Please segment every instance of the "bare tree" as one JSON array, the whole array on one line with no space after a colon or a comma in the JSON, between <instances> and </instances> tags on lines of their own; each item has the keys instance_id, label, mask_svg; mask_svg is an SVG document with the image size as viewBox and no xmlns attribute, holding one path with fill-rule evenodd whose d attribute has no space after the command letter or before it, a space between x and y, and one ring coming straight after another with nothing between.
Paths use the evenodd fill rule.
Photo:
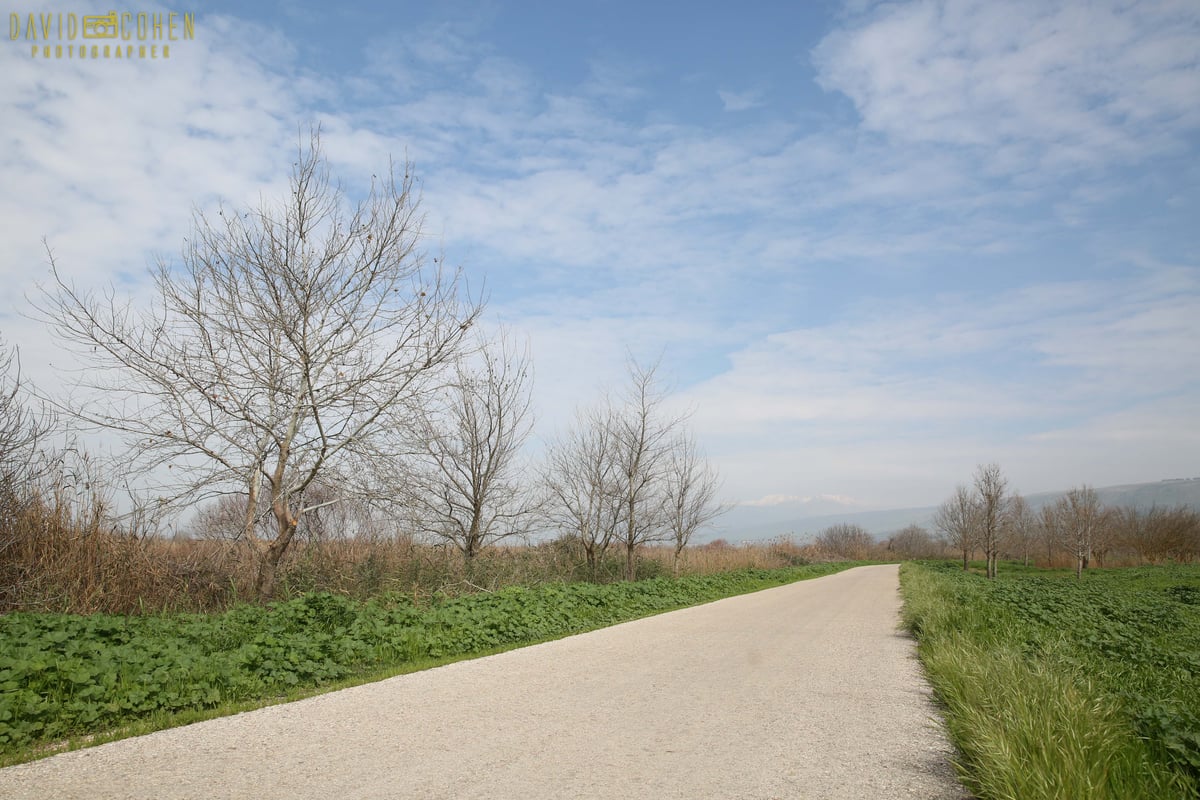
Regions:
<instances>
[{"instance_id":1,"label":"bare tree","mask_svg":"<svg viewBox=\"0 0 1200 800\"><path fill-rule=\"evenodd\" d=\"M1120 544L1125 548L1133 553L1138 563L1143 564L1151 561L1148 520L1150 515L1156 509L1152 508L1145 514L1133 505L1114 509L1113 518Z\"/></svg>"},{"instance_id":2,"label":"bare tree","mask_svg":"<svg viewBox=\"0 0 1200 800\"><path fill-rule=\"evenodd\" d=\"M725 510L714 503L718 483L716 474L705 461L685 424L687 416L668 413L665 403L666 396L656 381L657 366L646 368L631 360L628 366L630 380L620 401L607 400L599 408L579 414L572 432L550 445L544 479L547 493L547 520L579 537L594 577L598 559L612 543L620 542L625 552L625 579L635 580L638 548L650 542L675 540L675 569L680 554L696 529Z\"/></svg>"},{"instance_id":3,"label":"bare tree","mask_svg":"<svg viewBox=\"0 0 1200 800\"><path fill-rule=\"evenodd\" d=\"M595 581L598 568L620 525L622 508L618 485L615 426L608 408L598 408L577 413L574 425L566 435L549 444L543 478L547 498L544 508L546 521L551 525L571 533L582 545L590 577Z\"/></svg>"},{"instance_id":4,"label":"bare tree","mask_svg":"<svg viewBox=\"0 0 1200 800\"><path fill-rule=\"evenodd\" d=\"M728 508L717 503L716 496L719 486L718 476L700 450L693 437L687 434L678 436L671 447L664 477L664 505L665 523L673 539L674 547L672 566L674 576L679 574L680 555L698 528L725 512Z\"/></svg>"},{"instance_id":5,"label":"bare tree","mask_svg":"<svg viewBox=\"0 0 1200 800\"><path fill-rule=\"evenodd\" d=\"M866 529L859 525L847 523L839 523L826 528L816 537L815 544L824 551L842 558L861 560L867 558L875 544L875 540Z\"/></svg>"},{"instance_id":6,"label":"bare tree","mask_svg":"<svg viewBox=\"0 0 1200 800\"><path fill-rule=\"evenodd\" d=\"M1149 514L1149 527L1160 550L1166 557L1180 562L1189 563L1200 558L1200 514L1196 509L1179 506L1168 510L1156 510Z\"/></svg>"},{"instance_id":7,"label":"bare tree","mask_svg":"<svg viewBox=\"0 0 1200 800\"><path fill-rule=\"evenodd\" d=\"M945 539L949 545L962 554L963 571L968 570L970 557L978 543L978 507L969 489L960 485L956 489L954 494L937 509L933 521L935 528Z\"/></svg>"},{"instance_id":8,"label":"bare tree","mask_svg":"<svg viewBox=\"0 0 1200 800\"><path fill-rule=\"evenodd\" d=\"M887 549L899 557L905 559L926 559L938 556L939 548L937 543L926 529L916 524L910 524L891 536L887 543Z\"/></svg>"},{"instance_id":9,"label":"bare tree","mask_svg":"<svg viewBox=\"0 0 1200 800\"><path fill-rule=\"evenodd\" d=\"M1085 485L1070 491L1058 501L1056 510L1061 522L1060 530L1065 539L1065 543L1075 560L1077 578L1081 578L1083 570L1087 568L1092 555L1092 550L1100 530L1103 512L1097 495L1091 487Z\"/></svg>"},{"instance_id":10,"label":"bare tree","mask_svg":"<svg viewBox=\"0 0 1200 800\"><path fill-rule=\"evenodd\" d=\"M1159 563L1166 560L1190 562L1200 556L1200 513L1193 509L1180 506L1173 508L1155 507L1142 511L1132 508L1121 509L1118 519L1126 544L1135 551L1140 562Z\"/></svg>"},{"instance_id":11,"label":"bare tree","mask_svg":"<svg viewBox=\"0 0 1200 800\"><path fill-rule=\"evenodd\" d=\"M33 485L48 469L50 458L46 447L53 421L47 413L40 413L28 405L22 382L18 352L10 350L0 338L0 608L6 607L14 596L20 580L19 570L9 560L18 543L20 522L27 510L37 502L37 492Z\"/></svg>"},{"instance_id":12,"label":"bare tree","mask_svg":"<svg viewBox=\"0 0 1200 800\"><path fill-rule=\"evenodd\" d=\"M303 517L315 508L299 500L316 480L338 488L339 497L369 496L382 490L367 479L380 473L396 451L393 434L404 427L440 372L457 354L463 337L480 312L480 303L462 299L459 273L428 266L418 247L422 221L413 177L407 164L375 180L365 200L351 205L330 178L316 130L299 148L285 200L236 213L222 208L215 219L198 212L178 265L161 260L153 271L155 298L149 311L119 302L112 290L100 296L78 289L64 278L50 254L54 282L43 294L39 309L60 337L82 349L91 365L62 406L88 424L123 434L129 447L129 464L164 502L190 501L240 488L247 500L242 534L259 556L255 591L263 599L272 595L277 567ZM274 521L271 534L260 537L255 520L264 492Z\"/></svg>"},{"instance_id":13,"label":"bare tree","mask_svg":"<svg viewBox=\"0 0 1200 800\"><path fill-rule=\"evenodd\" d=\"M1060 547L1065 538L1063 533L1064 517L1060 503L1043 505L1038 515L1038 534L1046 548L1047 556L1047 567L1053 567L1055 550Z\"/></svg>"},{"instance_id":14,"label":"bare tree","mask_svg":"<svg viewBox=\"0 0 1200 800\"><path fill-rule=\"evenodd\" d=\"M354 539L365 541L379 541L407 537L395 527L395 510L389 510L392 504L361 498L340 499L337 488L316 484L309 487L298 501L314 508L300 519L294 539L317 543L325 541ZM237 540L242 538L244 521L247 515L245 493L220 496L200 506L184 528L188 536L208 540ZM270 536L272 515L266 498L260 497L256 518L260 536Z\"/></svg>"},{"instance_id":15,"label":"bare tree","mask_svg":"<svg viewBox=\"0 0 1200 800\"><path fill-rule=\"evenodd\" d=\"M480 341L472 357L462 357L457 361L454 377L437 402L427 405L415 430L421 465L413 474L408 500L416 514L417 530L450 543L461 552L469 568L478 552L493 542L528 532L535 506L531 494L520 482L518 457L533 425L530 407L531 374L528 351L518 352L503 334L490 342Z\"/></svg>"},{"instance_id":16,"label":"bare tree","mask_svg":"<svg viewBox=\"0 0 1200 800\"><path fill-rule=\"evenodd\" d=\"M979 541L984 550L986 561L986 574L989 579L995 579L997 572L997 566L1005 514L1007 481L1004 477L998 464L991 464L977 466L974 482L977 508Z\"/></svg>"},{"instance_id":17,"label":"bare tree","mask_svg":"<svg viewBox=\"0 0 1200 800\"><path fill-rule=\"evenodd\" d=\"M247 513L247 504L245 492L219 496L201 504L186 524L186 533L195 538L210 540L236 540L242 537ZM269 510L266 506L264 500L260 499L260 506L257 520L260 528L264 527ZM269 535L270 530L260 530L257 535L264 536Z\"/></svg>"},{"instance_id":18,"label":"bare tree","mask_svg":"<svg viewBox=\"0 0 1200 800\"><path fill-rule=\"evenodd\" d=\"M1024 566L1029 566L1032 548L1036 537L1038 524L1037 519L1024 497L1019 494L1014 494L1009 499L1007 511L1005 515L1004 538L1010 548L1021 556Z\"/></svg>"},{"instance_id":19,"label":"bare tree","mask_svg":"<svg viewBox=\"0 0 1200 800\"><path fill-rule=\"evenodd\" d=\"M626 580L636 579L636 555L638 548L645 544L666 538L666 520L663 483L669 466L676 435L683 425L683 417L667 415L664 407L665 395L656 380L656 366L645 368L630 360L629 366L629 382L623 402L613 413L617 466L618 491L622 508L622 523L618 536L626 553Z\"/></svg>"},{"instance_id":20,"label":"bare tree","mask_svg":"<svg viewBox=\"0 0 1200 800\"><path fill-rule=\"evenodd\" d=\"M9 499L23 493L26 485L46 469L47 440L53 427L53 419L45 409L37 410L29 405L22 379L18 351L7 347L0 338L0 492L4 492L4 514L11 510L7 505Z\"/></svg>"},{"instance_id":21,"label":"bare tree","mask_svg":"<svg viewBox=\"0 0 1200 800\"><path fill-rule=\"evenodd\" d=\"M1097 565L1103 568L1107 559L1120 544L1120 519L1116 509L1107 507L1101 509L1092 541L1092 555Z\"/></svg>"}]
</instances>

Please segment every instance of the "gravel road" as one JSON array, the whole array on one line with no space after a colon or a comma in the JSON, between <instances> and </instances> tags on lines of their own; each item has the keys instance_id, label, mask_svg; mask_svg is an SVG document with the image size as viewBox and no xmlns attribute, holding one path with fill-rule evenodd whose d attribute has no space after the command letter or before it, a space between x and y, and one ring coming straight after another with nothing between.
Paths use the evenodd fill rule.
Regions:
<instances>
[{"instance_id":1,"label":"gravel road","mask_svg":"<svg viewBox=\"0 0 1200 800\"><path fill-rule=\"evenodd\" d=\"M937 720L910 638L898 631L898 569L893 565L866 567L666 614L574 637L72 753L0 770L0 798L30 798L321 798L688 798L877 798L966 799L949 763L951 751Z\"/></svg>"}]
</instances>

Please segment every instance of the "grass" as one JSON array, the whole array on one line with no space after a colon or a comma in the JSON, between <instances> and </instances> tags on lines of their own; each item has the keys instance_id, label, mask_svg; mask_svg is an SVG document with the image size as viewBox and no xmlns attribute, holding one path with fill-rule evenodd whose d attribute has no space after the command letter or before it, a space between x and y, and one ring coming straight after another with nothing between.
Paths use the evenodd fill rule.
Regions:
<instances>
[{"instance_id":1,"label":"grass","mask_svg":"<svg viewBox=\"0 0 1200 800\"><path fill-rule=\"evenodd\" d=\"M965 784L983 800L1195 798L1200 790L1200 567L1177 567L1092 570L1080 582L1068 573L1002 565L999 580L991 581L950 564L909 563L901 571L907 625L917 637L921 660L944 707L948 729L960 752L958 766Z\"/></svg>"},{"instance_id":2,"label":"grass","mask_svg":"<svg viewBox=\"0 0 1200 800\"><path fill-rule=\"evenodd\" d=\"M13 611L136 614L171 612L219 613L254 597L257 561L246 543L222 539L165 538L152 531L129 530L109 524L99 499L74 501L62 491L37 494L22 502L6 502L4 488L0 484L0 614ZM566 538L529 544L488 546L468 568L455 548L426 543L396 531L392 535L301 537L289 548L280 565L275 599L289 599L322 591L367 600L383 594L406 594L419 601L438 595L468 594L479 590L587 580L605 584L625 579L624 554L611 547L594 573L588 568L579 542ZM812 546L781 539L735 546L718 542L685 549L679 565L674 564L673 547L643 547L638 554L638 579L671 574L677 565L683 575L709 574L750 568L775 569L818 561L843 560Z\"/></svg>"},{"instance_id":3,"label":"grass","mask_svg":"<svg viewBox=\"0 0 1200 800\"><path fill-rule=\"evenodd\" d=\"M556 638L670 610L836 572L855 564L841 563L607 584L552 584L455 597L438 597L418 605L406 596L390 596L364 602L326 593L311 594L263 607L244 605L219 614L170 614L131 616L16 613L0 617L0 764L19 763L73 747L115 739L403 673L417 669Z\"/></svg>"}]
</instances>

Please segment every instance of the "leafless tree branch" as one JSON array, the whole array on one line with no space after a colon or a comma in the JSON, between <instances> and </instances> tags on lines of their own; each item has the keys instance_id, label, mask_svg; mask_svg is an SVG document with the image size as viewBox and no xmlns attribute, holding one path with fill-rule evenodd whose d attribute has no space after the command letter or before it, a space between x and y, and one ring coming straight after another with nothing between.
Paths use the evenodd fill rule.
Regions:
<instances>
[{"instance_id":1,"label":"leafless tree branch","mask_svg":"<svg viewBox=\"0 0 1200 800\"><path fill-rule=\"evenodd\" d=\"M365 200L351 205L329 176L317 130L299 145L286 199L239 212L221 208L213 218L198 211L178 264L160 260L153 271L155 302L148 310L118 300L114 290L98 294L79 289L64 276L48 249L53 278L38 307L58 335L81 350L95 366L79 377L75 392L59 404L88 425L122 433L130 450L130 463L167 502L180 503L241 487L247 498L242 534L260 552L259 595L271 595L276 566L293 537L300 518L312 509L299 500L317 480L349 497L380 492L365 479L387 471L396 460L395 432L409 424L460 350L463 337L479 315L482 304L462 297L460 274L427 263L418 248L421 232L419 198L410 165L403 164L375 180ZM268 537L259 536L255 510L265 498L275 524Z\"/></svg>"}]
</instances>

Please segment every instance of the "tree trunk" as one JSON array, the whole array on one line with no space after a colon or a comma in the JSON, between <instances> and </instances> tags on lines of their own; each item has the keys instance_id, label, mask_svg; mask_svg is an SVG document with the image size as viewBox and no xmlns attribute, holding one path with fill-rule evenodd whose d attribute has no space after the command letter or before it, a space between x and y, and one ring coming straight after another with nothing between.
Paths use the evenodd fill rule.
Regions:
<instances>
[{"instance_id":1,"label":"tree trunk","mask_svg":"<svg viewBox=\"0 0 1200 800\"><path fill-rule=\"evenodd\" d=\"M596 553L594 547L588 547L585 543L584 547L586 564L591 582L596 582L597 574Z\"/></svg>"},{"instance_id":2,"label":"tree trunk","mask_svg":"<svg viewBox=\"0 0 1200 800\"><path fill-rule=\"evenodd\" d=\"M635 555L636 545L627 545L626 550L626 579L631 582L636 580L636 564Z\"/></svg>"},{"instance_id":3,"label":"tree trunk","mask_svg":"<svg viewBox=\"0 0 1200 800\"><path fill-rule=\"evenodd\" d=\"M473 513L470 526L466 536L465 559L465 565L468 579L473 579L474 573L475 558L482 549L483 545L483 537L480 524L480 509L476 508Z\"/></svg>"},{"instance_id":4,"label":"tree trunk","mask_svg":"<svg viewBox=\"0 0 1200 800\"><path fill-rule=\"evenodd\" d=\"M270 544L265 551L260 552L254 592L259 601L265 603L273 598L279 564L294 534L295 526L294 522L290 529Z\"/></svg>"},{"instance_id":5,"label":"tree trunk","mask_svg":"<svg viewBox=\"0 0 1200 800\"><path fill-rule=\"evenodd\" d=\"M475 557L477 553L477 549L473 541L468 540L465 547L462 549L464 560L464 577L466 581L473 582L475 577Z\"/></svg>"},{"instance_id":6,"label":"tree trunk","mask_svg":"<svg viewBox=\"0 0 1200 800\"><path fill-rule=\"evenodd\" d=\"M255 594L260 602L270 601L274 593L279 563L293 538L298 525L298 520L292 516L285 500L277 500L271 507L277 523L277 536L260 556L255 585Z\"/></svg>"}]
</instances>

